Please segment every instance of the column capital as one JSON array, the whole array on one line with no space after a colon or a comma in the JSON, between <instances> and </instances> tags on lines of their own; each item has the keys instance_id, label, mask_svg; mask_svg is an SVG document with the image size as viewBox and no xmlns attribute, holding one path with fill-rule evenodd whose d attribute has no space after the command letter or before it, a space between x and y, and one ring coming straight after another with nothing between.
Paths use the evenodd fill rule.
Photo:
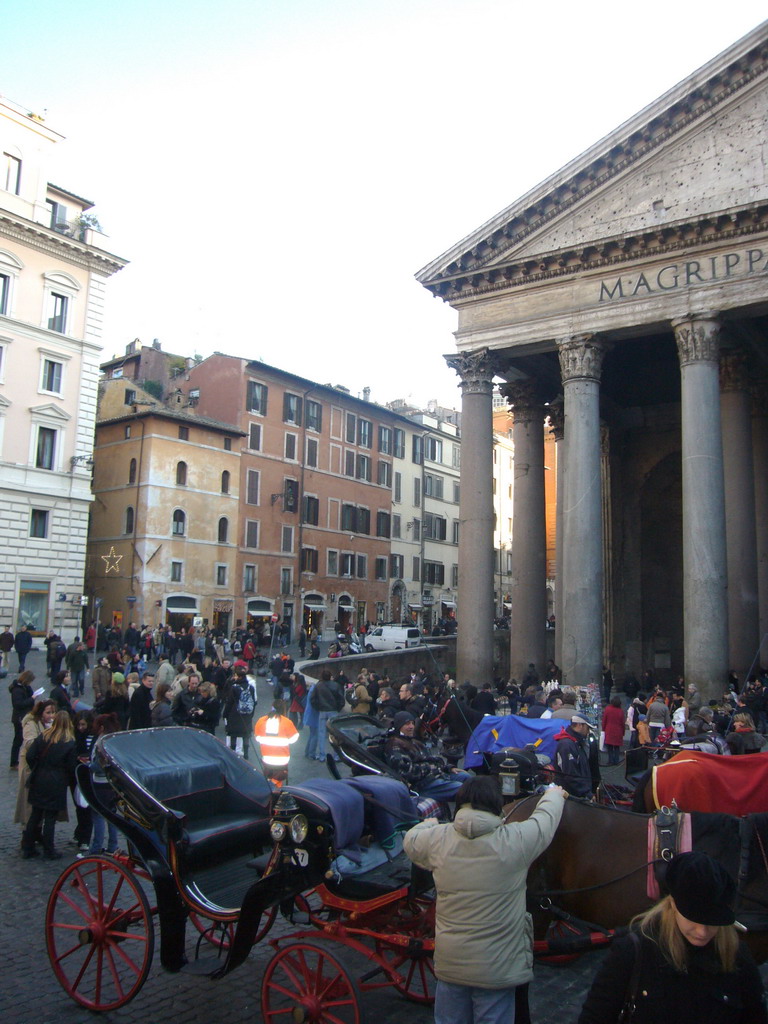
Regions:
<instances>
[{"instance_id":1,"label":"column capital","mask_svg":"<svg viewBox=\"0 0 768 1024\"><path fill-rule=\"evenodd\" d=\"M491 353L490 349L486 348L474 352L445 355L444 358L448 366L455 370L460 376L460 385L463 394L491 394L493 389L492 381L496 371L495 360Z\"/></svg>"},{"instance_id":2,"label":"column capital","mask_svg":"<svg viewBox=\"0 0 768 1024\"><path fill-rule=\"evenodd\" d=\"M564 422L565 418L564 405L561 397L549 404L548 415L550 430L554 438L557 443L562 440L564 436Z\"/></svg>"},{"instance_id":3,"label":"column capital","mask_svg":"<svg viewBox=\"0 0 768 1024\"><path fill-rule=\"evenodd\" d=\"M512 411L515 422L544 421L544 404L539 392L537 384L533 379L528 378L509 382L500 386L501 393L508 403Z\"/></svg>"},{"instance_id":4,"label":"column capital","mask_svg":"<svg viewBox=\"0 0 768 1024\"><path fill-rule=\"evenodd\" d=\"M720 386L721 392L736 391L749 391L751 383L746 352L739 348L721 349L719 366Z\"/></svg>"},{"instance_id":5,"label":"column capital","mask_svg":"<svg viewBox=\"0 0 768 1024\"><path fill-rule=\"evenodd\" d=\"M557 341L561 372L562 383L575 379L589 379L599 382L604 357L609 347L596 336L591 334L584 334L561 339Z\"/></svg>"},{"instance_id":6,"label":"column capital","mask_svg":"<svg viewBox=\"0 0 768 1024\"><path fill-rule=\"evenodd\" d=\"M687 314L672 321L672 326L674 330L680 364L684 366L691 363L704 361L717 362L719 354L719 344L720 324L717 312L704 312Z\"/></svg>"}]
</instances>

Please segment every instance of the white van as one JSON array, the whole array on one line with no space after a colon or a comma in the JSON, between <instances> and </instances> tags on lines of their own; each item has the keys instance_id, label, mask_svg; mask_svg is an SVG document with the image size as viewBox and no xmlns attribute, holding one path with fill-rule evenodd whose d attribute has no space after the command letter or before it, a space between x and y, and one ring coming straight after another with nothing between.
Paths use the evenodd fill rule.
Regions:
<instances>
[{"instance_id":1,"label":"white van","mask_svg":"<svg viewBox=\"0 0 768 1024\"><path fill-rule=\"evenodd\" d=\"M367 633L365 637L365 651L374 651L397 650L419 646L421 639L420 629L413 626L389 625L381 625Z\"/></svg>"}]
</instances>

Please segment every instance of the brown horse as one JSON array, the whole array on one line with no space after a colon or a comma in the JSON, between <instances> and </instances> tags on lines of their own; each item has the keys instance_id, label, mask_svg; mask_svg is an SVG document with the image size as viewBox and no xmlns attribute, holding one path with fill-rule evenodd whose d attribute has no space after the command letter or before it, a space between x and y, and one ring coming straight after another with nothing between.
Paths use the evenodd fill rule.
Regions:
<instances>
[{"instance_id":1,"label":"brown horse","mask_svg":"<svg viewBox=\"0 0 768 1024\"><path fill-rule=\"evenodd\" d=\"M633 917L651 906L654 901L647 893L648 843L648 816L571 798L566 801L561 822L550 846L531 866L528 877L528 891L537 939L542 939L552 917L548 910L548 902L582 920L610 930L627 926ZM753 863L746 882L740 886L739 919L751 922L747 941L758 963L768 959L768 863L758 857ZM730 833L722 834L727 816L703 815L711 824L710 835L694 845L720 860L735 849L736 859L724 864L728 870L738 871L738 840ZM522 821L530 817L540 797L532 795L507 808L507 821Z\"/></svg>"}]
</instances>

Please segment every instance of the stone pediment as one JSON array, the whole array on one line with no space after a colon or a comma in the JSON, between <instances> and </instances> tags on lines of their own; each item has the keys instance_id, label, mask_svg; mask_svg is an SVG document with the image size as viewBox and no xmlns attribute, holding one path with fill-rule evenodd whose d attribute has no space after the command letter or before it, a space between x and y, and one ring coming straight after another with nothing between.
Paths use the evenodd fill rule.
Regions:
<instances>
[{"instance_id":1,"label":"stone pediment","mask_svg":"<svg viewBox=\"0 0 768 1024\"><path fill-rule=\"evenodd\" d=\"M764 157L768 140L768 21L461 242L416 275L421 283L450 302L475 294L607 262L628 253L668 251L701 238L731 237L736 229L753 231L768 220L768 180Z\"/></svg>"},{"instance_id":2,"label":"stone pediment","mask_svg":"<svg viewBox=\"0 0 768 1024\"><path fill-rule=\"evenodd\" d=\"M42 417L53 420L59 420L63 422L69 421L71 418L70 414L56 405L51 403L42 405L30 407L29 410L33 417Z\"/></svg>"}]
</instances>

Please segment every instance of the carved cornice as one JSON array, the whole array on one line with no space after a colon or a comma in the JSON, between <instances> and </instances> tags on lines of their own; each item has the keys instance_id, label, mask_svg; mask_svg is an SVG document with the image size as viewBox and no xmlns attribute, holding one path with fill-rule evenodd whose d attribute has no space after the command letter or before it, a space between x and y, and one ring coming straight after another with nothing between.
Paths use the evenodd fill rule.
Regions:
<instances>
[{"instance_id":1,"label":"carved cornice","mask_svg":"<svg viewBox=\"0 0 768 1024\"><path fill-rule=\"evenodd\" d=\"M4 211L0 211L0 238L11 239L28 248L45 253L56 259L63 259L72 264L90 271L97 271L110 276L127 265L128 260L52 231L32 222L16 218Z\"/></svg>"},{"instance_id":2,"label":"carved cornice","mask_svg":"<svg viewBox=\"0 0 768 1024\"><path fill-rule=\"evenodd\" d=\"M747 354L743 349L734 348L722 350L720 354L719 372L721 392L733 391L748 391L750 387L750 378Z\"/></svg>"},{"instance_id":3,"label":"carved cornice","mask_svg":"<svg viewBox=\"0 0 768 1024\"><path fill-rule=\"evenodd\" d=\"M694 313L672 321L678 352L679 359L681 366L696 362L705 361L718 362L720 324L716 312Z\"/></svg>"},{"instance_id":4,"label":"carved cornice","mask_svg":"<svg viewBox=\"0 0 768 1024\"><path fill-rule=\"evenodd\" d=\"M492 380L496 372L496 362L489 349L487 348L474 352L443 356L447 365L458 373L460 377L460 385L463 394L492 394L493 386Z\"/></svg>"},{"instance_id":5,"label":"carved cornice","mask_svg":"<svg viewBox=\"0 0 768 1024\"><path fill-rule=\"evenodd\" d=\"M608 346L593 335L586 334L563 339L558 342L558 352L561 370L561 377L564 384L575 379L587 379L600 382L603 361Z\"/></svg>"},{"instance_id":6,"label":"carved cornice","mask_svg":"<svg viewBox=\"0 0 768 1024\"><path fill-rule=\"evenodd\" d=\"M537 385L533 379L525 379L504 384L500 388L501 393L507 401L512 411L514 422L541 422L544 418L544 404Z\"/></svg>"},{"instance_id":7,"label":"carved cornice","mask_svg":"<svg viewBox=\"0 0 768 1024\"><path fill-rule=\"evenodd\" d=\"M544 194L531 201L529 205L511 212L507 223L489 225L487 237L474 240L474 244L430 280L420 279L429 290L448 299L465 290L492 290L538 278L529 274L525 281L515 280L515 267L487 270L487 264L499 260L500 255L569 210L639 161L646 158L692 124L706 118L729 97L748 86L768 70L768 44L763 37L748 51L681 96L623 139L617 139L614 145ZM504 274L508 269L511 275L508 280L499 280L493 272ZM584 267L577 265L569 268L570 273Z\"/></svg>"}]
</instances>

